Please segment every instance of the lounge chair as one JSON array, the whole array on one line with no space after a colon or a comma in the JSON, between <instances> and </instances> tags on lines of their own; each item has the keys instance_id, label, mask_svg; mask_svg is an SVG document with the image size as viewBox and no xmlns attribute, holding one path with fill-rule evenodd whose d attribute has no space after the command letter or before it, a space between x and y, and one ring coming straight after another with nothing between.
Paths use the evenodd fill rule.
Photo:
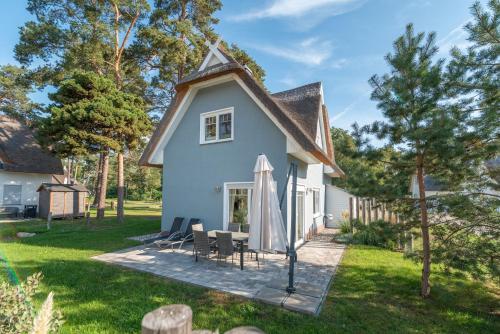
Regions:
<instances>
[{"instance_id":1,"label":"lounge chair","mask_svg":"<svg viewBox=\"0 0 500 334\"><path fill-rule=\"evenodd\" d=\"M184 217L175 217L171 227L170 231L163 231L159 233L154 237L149 239L144 240L144 244L150 244L156 241L169 238L169 236L173 235L179 232L181 229L184 219Z\"/></svg>"},{"instance_id":2,"label":"lounge chair","mask_svg":"<svg viewBox=\"0 0 500 334\"><path fill-rule=\"evenodd\" d=\"M170 235L169 237L163 240L159 240L154 242L159 248L165 248L169 247L173 250L174 246L179 246L179 250L185 242L193 241L193 225L200 225L200 219L196 218L191 218L186 227L185 231L179 231Z\"/></svg>"}]
</instances>

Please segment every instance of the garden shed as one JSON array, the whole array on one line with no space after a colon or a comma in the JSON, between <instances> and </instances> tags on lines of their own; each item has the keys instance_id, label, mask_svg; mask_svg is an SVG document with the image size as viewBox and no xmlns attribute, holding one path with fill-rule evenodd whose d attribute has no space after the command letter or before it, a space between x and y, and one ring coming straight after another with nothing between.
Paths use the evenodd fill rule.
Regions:
<instances>
[{"instance_id":1,"label":"garden shed","mask_svg":"<svg viewBox=\"0 0 500 334\"><path fill-rule=\"evenodd\" d=\"M73 218L85 216L85 211L86 199L88 191L85 186L78 184L43 183L38 189L39 195L39 214L41 218L47 218L50 212L52 212L52 218L72 217Z\"/></svg>"}]
</instances>

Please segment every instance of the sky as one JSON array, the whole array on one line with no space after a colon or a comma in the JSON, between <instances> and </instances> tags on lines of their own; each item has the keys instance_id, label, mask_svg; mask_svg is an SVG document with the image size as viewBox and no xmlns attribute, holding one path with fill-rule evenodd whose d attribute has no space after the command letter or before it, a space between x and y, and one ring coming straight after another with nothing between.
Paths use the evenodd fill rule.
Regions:
<instances>
[{"instance_id":1,"label":"sky","mask_svg":"<svg viewBox=\"0 0 500 334\"><path fill-rule=\"evenodd\" d=\"M309 83L322 81L325 101L329 111L331 125L349 130L354 122L363 125L382 119L382 114L370 98L371 89L367 81L374 74L383 74L389 71L383 58L392 48L393 41L403 33L407 24L413 23L416 31L436 32L441 57L446 57L453 44L463 48L467 43L463 25L471 19L469 8L474 1L469 0L223 0L223 9L215 15L221 20L215 29L225 41L236 44L247 51L266 71L265 85L273 93ZM26 10L26 0L0 0L0 64L16 63L13 57L13 49L18 39L19 27L32 18ZM33 95L33 99L43 102L47 101L45 91Z\"/></svg>"}]
</instances>

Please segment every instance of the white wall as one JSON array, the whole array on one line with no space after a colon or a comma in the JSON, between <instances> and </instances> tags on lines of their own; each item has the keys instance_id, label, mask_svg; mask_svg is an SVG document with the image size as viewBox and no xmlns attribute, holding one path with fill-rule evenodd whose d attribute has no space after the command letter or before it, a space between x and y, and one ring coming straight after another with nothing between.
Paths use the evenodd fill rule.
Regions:
<instances>
[{"instance_id":1,"label":"white wall","mask_svg":"<svg viewBox=\"0 0 500 334\"><path fill-rule=\"evenodd\" d=\"M0 171L0 206L14 206L18 207L21 211L24 209L24 205L38 205L38 199L39 199L37 191L36 191L41 184L45 182L52 182L52 174L21 173L19 173ZM16 205L4 204L3 201L4 184L18 185L22 185L21 194L21 205Z\"/></svg>"},{"instance_id":2,"label":"white wall","mask_svg":"<svg viewBox=\"0 0 500 334\"><path fill-rule=\"evenodd\" d=\"M339 227L344 218L342 217L342 213L345 211L349 212L349 198L353 196L353 205L356 205L355 200L355 196L340 188L330 185L326 185L326 215L331 214L333 217L333 224L327 227ZM353 207L353 214L356 211Z\"/></svg>"},{"instance_id":3,"label":"white wall","mask_svg":"<svg viewBox=\"0 0 500 334\"><path fill-rule=\"evenodd\" d=\"M305 195L305 201L304 210L305 214L304 221L304 234L307 239L307 234L314 226L319 227L323 224L325 196L325 188L323 174L323 164L306 164L299 161L298 172L298 178L297 182L298 186L298 191L304 191ZM291 237L291 205L292 177L290 177L289 183L287 189L287 227L289 242ZM320 192L320 214L313 216L313 189L318 189ZM281 189L279 189L279 194L281 197ZM302 243L300 241L297 245Z\"/></svg>"}]
</instances>

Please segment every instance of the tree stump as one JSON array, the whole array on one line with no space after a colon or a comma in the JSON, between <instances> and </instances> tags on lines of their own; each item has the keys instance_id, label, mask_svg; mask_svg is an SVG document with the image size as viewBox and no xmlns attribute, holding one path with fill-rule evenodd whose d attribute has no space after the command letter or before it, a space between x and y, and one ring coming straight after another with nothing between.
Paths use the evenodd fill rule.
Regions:
<instances>
[{"instance_id":1,"label":"tree stump","mask_svg":"<svg viewBox=\"0 0 500 334\"><path fill-rule=\"evenodd\" d=\"M186 305L174 304L173 305L163 306L145 315L142 321L142 327L141 334L192 334L192 311L190 307Z\"/></svg>"}]
</instances>

